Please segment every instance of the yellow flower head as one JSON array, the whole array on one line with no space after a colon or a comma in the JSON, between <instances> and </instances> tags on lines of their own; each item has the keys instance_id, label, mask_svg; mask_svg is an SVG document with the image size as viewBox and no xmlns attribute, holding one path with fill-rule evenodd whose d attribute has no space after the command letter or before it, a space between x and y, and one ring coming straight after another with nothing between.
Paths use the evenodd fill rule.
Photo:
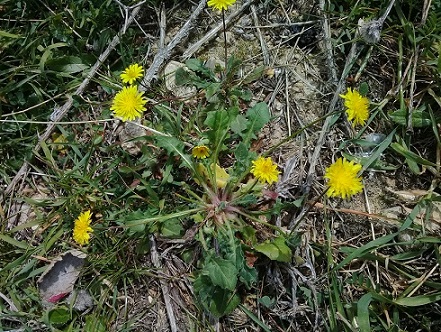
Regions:
<instances>
[{"instance_id":1,"label":"yellow flower head","mask_svg":"<svg viewBox=\"0 0 441 332\"><path fill-rule=\"evenodd\" d=\"M147 101L147 99L143 96L144 92L139 92L136 86L129 86L125 87L115 95L112 105L110 109L114 111L114 115L124 121L133 120L141 116L146 109L144 106Z\"/></svg>"},{"instance_id":2,"label":"yellow flower head","mask_svg":"<svg viewBox=\"0 0 441 332\"><path fill-rule=\"evenodd\" d=\"M260 156L256 161L252 161L252 165L251 172L261 183L267 182L269 184L277 182L280 172L277 168L277 166L270 157L265 158Z\"/></svg>"},{"instance_id":3,"label":"yellow flower head","mask_svg":"<svg viewBox=\"0 0 441 332\"><path fill-rule=\"evenodd\" d=\"M326 194L330 197L340 197L344 199L352 196L362 191L363 187L362 180L358 173L363 167L359 164L354 163L354 161L349 161L343 158L339 158L332 164L327 168L324 177L328 180L328 184L329 188Z\"/></svg>"},{"instance_id":4,"label":"yellow flower head","mask_svg":"<svg viewBox=\"0 0 441 332\"><path fill-rule=\"evenodd\" d=\"M361 95L358 91L348 88L347 93L339 96L345 100L344 104L346 108L346 112L348 120L355 126L359 124L364 125L369 116L369 100L365 97Z\"/></svg>"},{"instance_id":5,"label":"yellow flower head","mask_svg":"<svg viewBox=\"0 0 441 332\"><path fill-rule=\"evenodd\" d=\"M121 73L120 77L123 83L133 84L137 79L143 76L144 69L140 66L137 64L133 64L128 67Z\"/></svg>"},{"instance_id":6,"label":"yellow flower head","mask_svg":"<svg viewBox=\"0 0 441 332\"><path fill-rule=\"evenodd\" d=\"M89 243L90 236L89 231L91 234L94 230L90 227L91 219L92 214L91 214L90 210L89 210L80 214L78 218L75 220L74 225L73 234L73 238L79 245L83 245Z\"/></svg>"},{"instance_id":7,"label":"yellow flower head","mask_svg":"<svg viewBox=\"0 0 441 332\"><path fill-rule=\"evenodd\" d=\"M197 146L192 149L192 155L194 158L203 159L207 158L209 155L210 151L208 147L204 145L199 145L201 146Z\"/></svg>"},{"instance_id":8,"label":"yellow flower head","mask_svg":"<svg viewBox=\"0 0 441 332\"><path fill-rule=\"evenodd\" d=\"M237 1L235 0L208 0L207 5L210 7L212 7L218 10L226 10Z\"/></svg>"}]
</instances>

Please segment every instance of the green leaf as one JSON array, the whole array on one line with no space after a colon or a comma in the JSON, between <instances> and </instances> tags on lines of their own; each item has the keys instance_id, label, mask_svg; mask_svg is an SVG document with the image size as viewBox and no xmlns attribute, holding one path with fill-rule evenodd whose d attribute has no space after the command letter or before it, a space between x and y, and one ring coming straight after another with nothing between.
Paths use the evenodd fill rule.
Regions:
<instances>
[{"instance_id":1,"label":"green leaf","mask_svg":"<svg viewBox=\"0 0 441 332\"><path fill-rule=\"evenodd\" d=\"M275 299L271 298L268 296L263 296L262 298L258 298L258 302L265 306L267 308L271 309L274 305L276 301Z\"/></svg>"},{"instance_id":2,"label":"green leaf","mask_svg":"<svg viewBox=\"0 0 441 332\"><path fill-rule=\"evenodd\" d=\"M287 240L283 237L279 237L275 239L274 238L273 244L278 247L279 253L278 261L285 262L290 262L291 260L292 254L291 249L287 246L286 241Z\"/></svg>"},{"instance_id":3,"label":"green leaf","mask_svg":"<svg viewBox=\"0 0 441 332\"><path fill-rule=\"evenodd\" d=\"M140 222L140 220L154 217L157 213L156 214L149 210L146 211L136 210L124 216L122 220L120 220L127 228L129 235L134 235L138 233L144 234L146 228L147 222ZM150 222L149 228L151 227L151 223Z\"/></svg>"},{"instance_id":4,"label":"green leaf","mask_svg":"<svg viewBox=\"0 0 441 332\"><path fill-rule=\"evenodd\" d=\"M94 313L90 315L87 315L85 320L84 331L104 332L108 331L107 326L106 328L105 322L102 316Z\"/></svg>"},{"instance_id":5,"label":"green leaf","mask_svg":"<svg viewBox=\"0 0 441 332\"><path fill-rule=\"evenodd\" d=\"M174 137L160 136L156 136L155 138L157 146L164 148L171 155L181 156L182 164L187 167L193 170L193 163L189 154L184 153L184 146L183 142Z\"/></svg>"},{"instance_id":6,"label":"green leaf","mask_svg":"<svg viewBox=\"0 0 441 332\"><path fill-rule=\"evenodd\" d=\"M197 59L188 59L185 64L192 71L200 73L207 78L208 78L212 81L215 81L216 78L213 72L207 67L205 65L201 60Z\"/></svg>"},{"instance_id":7,"label":"green leaf","mask_svg":"<svg viewBox=\"0 0 441 332\"><path fill-rule=\"evenodd\" d=\"M40 59L39 68L42 73L43 71L46 63L50 58L52 55L52 50L55 49L68 46L68 44L64 43L54 43L45 48L43 53Z\"/></svg>"},{"instance_id":8,"label":"green leaf","mask_svg":"<svg viewBox=\"0 0 441 332\"><path fill-rule=\"evenodd\" d=\"M242 114L238 114L232 121L230 127L233 132L234 133L238 135L242 133L247 127L247 120Z\"/></svg>"},{"instance_id":9,"label":"green leaf","mask_svg":"<svg viewBox=\"0 0 441 332\"><path fill-rule=\"evenodd\" d=\"M287 246L284 237L278 237L271 242L268 240L263 243L259 244L254 247L255 250L265 255L272 260L283 262L290 262L292 255L291 249Z\"/></svg>"},{"instance_id":10,"label":"green leaf","mask_svg":"<svg viewBox=\"0 0 441 332\"><path fill-rule=\"evenodd\" d=\"M380 159L376 159L373 163L370 164L369 169L376 170L390 171L394 171L398 169L398 168L402 166L396 166L388 163ZM348 160L349 161L354 161L362 165L364 165L368 162L370 157L366 157L354 156L349 154L345 152L342 152L342 156Z\"/></svg>"},{"instance_id":11,"label":"green leaf","mask_svg":"<svg viewBox=\"0 0 441 332\"><path fill-rule=\"evenodd\" d=\"M234 168L235 174L239 175L248 170L251 164L251 161L256 159L258 157L257 156L256 152L252 151L249 150L249 146L242 142L240 142L234 151L234 155L236 159L236 163Z\"/></svg>"},{"instance_id":12,"label":"green leaf","mask_svg":"<svg viewBox=\"0 0 441 332\"><path fill-rule=\"evenodd\" d=\"M1 30L0 31L0 37L15 38L23 38L20 35L14 34Z\"/></svg>"},{"instance_id":13,"label":"green leaf","mask_svg":"<svg viewBox=\"0 0 441 332\"><path fill-rule=\"evenodd\" d=\"M52 310L48 312L48 319L50 323L50 324L57 325L63 325L67 323L71 318L71 316L70 312L67 308L63 307L59 307Z\"/></svg>"},{"instance_id":14,"label":"green leaf","mask_svg":"<svg viewBox=\"0 0 441 332\"><path fill-rule=\"evenodd\" d=\"M217 94L221 87L221 83L212 83L206 87L206 99L211 102L214 102L213 96L214 96Z\"/></svg>"},{"instance_id":15,"label":"green leaf","mask_svg":"<svg viewBox=\"0 0 441 332\"><path fill-rule=\"evenodd\" d=\"M18 248L25 249L31 248L29 244L15 239L5 234L0 234L0 241L3 241L8 243Z\"/></svg>"},{"instance_id":16,"label":"green leaf","mask_svg":"<svg viewBox=\"0 0 441 332\"><path fill-rule=\"evenodd\" d=\"M177 85L186 85L192 82L192 74L183 68L181 67L175 71L175 80Z\"/></svg>"},{"instance_id":17,"label":"green leaf","mask_svg":"<svg viewBox=\"0 0 441 332\"><path fill-rule=\"evenodd\" d=\"M424 111L425 107L424 106L421 108L413 110L412 115L412 126L416 128L426 127L432 125L432 120L428 112ZM388 114L392 121L402 126L407 126L407 119L408 115L406 110L398 110Z\"/></svg>"},{"instance_id":18,"label":"green leaf","mask_svg":"<svg viewBox=\"0 0 441 332\"><path fill-rule=\"evenodd\" d=\"M89 68L88 64L84 64L81 58L74 56L66 56L62 57L58 57L54 59L49 60L45 63L47 68L58 72L62 72L70 74L74 73L81 72Z\"/></svg>"},{"instance_id":19,"label":"green leaf","mask_svg":"<svg viewBox=\"0 0 441 332\"><path fill-rule=\"evenodd\" d=\"M441 293L440 292L433 294L429 295L425 295L410 297L408 297L397 299L393 302L398 305L413 307L416 307L425 305L436 302L441 300Z\"/></svg>"},{"instance_id":20,"label":"green leaf","mask_svg":"<svg viewBox=\"0 0 441 332\"><path fill-rule=\"evenodd\" d=\"M391 144L391 148L398 153L408 159L416 163L423 165L436 167L436 164L429 161L421 157L415 153L409 150L408 149L404 144L404 142L397 143L395 142Z\"/></svg>"},{"instance_id":21,"label":"green leaf","mask_svg":"<svg viewBox=\"0 0 441 332\"><path fill-rule=\"evenodd\" d=\"M251 101L251 100L253 96L252 91L248 89L241 89L239 92L238 97L245 101Z\"/></svg>"},{"instance_id":22,"label":"green leaf","mask_svg":"<svg viewBox=\"0 0 441 332\"><path fill-rule=\"evenodd\" d=\"M249 310L244 306L243 305L239 305L240 309L246 314L257 324L261 327L263 331L267 332L271 332L271 329L263 322Z\"/></svg>"},{"instance_id":23,"label":"green leaf","mask_svg":"<svg viewBox=\"0 0 441 332\"><path fill-rule=\"evenodd\" d=\"M227 251L225 257L230 261L234 263L236 268L238 272L238 277L239 281L245 285L247 289L250 289L253 283L257 282L257 272L255 268L249 267L246 263L245 257L240 241L236 238L231 233L227 240L222 242L228 242L227 247L223 250Z\"/></svg>"},{"instance_id":24,"label":"green leaf","mask_svg":"<svg viewBox=\"0 0 441 332\"><path fill-rule=\"evenodd\" d=\"M239 206L245 206L243 207L250 206L257 203L257 201L258 201L256 196L252 194L248 194L244 196L237 200L235 204Z\"/></svg>"},{"instance_id":25,"label":"green leaf","mask_svg":"<svg viewBox=\"0 0 441 332\"><path fill-rule=\"evenodd\" d=\"M190 58L192 59L188 59L185 63L187 67L191 70L196 71L204 71L206 68L201 60L194 58Z\"/></svg>"},{"instance_id":26,"label":"green leaf","mask_svg":"<svg viewBox=\"0 0 441 332\"><path fill-rule=\"evenodd\" d=\"M374 151L371 156L367 159L363 165L362 170L359 172L362 173L366 170L378 160L383 152L384 152L391 143L396 130L395 128L378 146Z\"/></svg>"},{"instance_id":27,"label":"green leaf","mask_svg":"<svg viewBox=\"0 0 441 332\"><path fill-rule=\"evenodd\" d=\"M248 84L261 78L263 75L265 71L266 67L263 65L255 68L251 73L247 75L243 81L244 84Z\"/></svg>"},{"instance_id":28,"label":"green leaf","mask_svg":"<svg viewBox=\"0 0 441 332\"><path fill-rule=\"evenodd\" d=\"M128 228L128 232L130 236L131 235L138 233L144 233L146 225L145 223L140 223L138 219L137 221L136 219L134 220L127 220L126 219L125 224Z\"/></svg>"},{"instance_id":29,"label":"green leaf","mask_svg":"<svg viewBox=\"0 0 441 332\"><path fill-rule=\"evenodd\" d=\"M193 287L198 300L203 307L217 317L220 317L224 315L229 313L235 309L240 302L240 298L232 291L213 285L209 277L201 274L194 280Z\"/></svg>"},{"instance_id":30,"label":"green leaf","mask_svg":"<svg viewBox=\"0 0 441 332\"><path fill-rule=\"evenodd\" d=\"M223 259L219 257L214 257L209 260L204 267L203 273L209 277L213 285L217 285L223 289L227 289L232 291L235 290L237 283L237 276L238 272L234 263L228 260Z\"/></svg>"},{"instance_id":31,"label":"green leaf","mask_svg":"<svg viewBox=\"0 0 441 332\"><path fill-rule=\"evenodd\" d=\"M367 96L367 95L369 91L369 87L367 83L366 82L362 82L360 85L359 89L359 93L363 96Z\"/></svg>"},{"instance_id":32,"label":"green leaf","mask_svg":"<svg viewBox=\"0 0 441 332\"><path fill-rule=\"evenodd\" d=\"M211 300L209 308L211 313L218 317L221 317L230 313L240 304L240 299L238 295L227 290L216 287Z\"/></svg>"},{"instance_id":33,"label":"green leaf","mask_svg":"<svg viewBox=\"0 0 441 332\"><path fill-rule=\"evenodd\" d=\"M182 225L178 219L169 219L164 222L161 227L161 233L164 237L173 238L179 237L182 235L183 229Z\"/></svg>"},{"instance_id":34,"label":"green leaf","mask_svg":"<svg viewBox=\"0 0 441 332\"><path fill-rule=\"evenodd\" d=\"M362 332L369 332L371 331L369 314L369 306L372 300L372 296L369 292L360 298L357 303L357 320L359 327L359 331Z\"/></svg>"},{"instance_id":35,"label":"green leaf","mask_svg":"<svg viewBox=\"0 0 441 332\"><path fill-rule=\"evenodd\" d=\"M416 154L410 151L407 146L404 140L400 137L398 137L396 143L391 144L391 148L395 151L401 155L405 157L406 162L413 173L419 175L421 174L421 170L418 164L424 164L424 159L420 157Z\"/></svg>"},{"instance_id":36,"label":"green leaf","mask_svg":"<svg viewBox=\"0 0 441 332\"><path fill-rule=\"evenodd\" d=\"M248 144L251 140L256 138L257 132L261 130L270 120L270 116L269 109L266 103L260 102L255 105L255 106L248 110L246 114L246 118L248 119L247 128L245 132L241 134L241 138L242 137L245 144Z\"/></svg>"},{"instance_id":37,"label":"green leaf","mask_svg":"<svg viewBox=\"0 0 441 332\"><path fill-rule=\"evenodd\" d=\"M337 265L333 268L334 271L339 269L341 268L352 261L353 259L362 257L367 253L371 252L371 251L376 249L380 246L390 242L399 233L395 233L387 235L386 235L371 241L361 247L357 248Z\"/></svg>"},{"instance_id":38,"label":"green leaf","mask_svg":"<svg viewBox=\"0 0 441 332\"><path fill-rule=\"evenodd\" d=\"M226 110L219 110L217 111L212 111L207 113L207 117L204 123L206 125L210 128L207 135L211 143L216 147L220 144L222 144L225 137L227 133L231 120L230 116Z\"/></svg>"}]
</instances>

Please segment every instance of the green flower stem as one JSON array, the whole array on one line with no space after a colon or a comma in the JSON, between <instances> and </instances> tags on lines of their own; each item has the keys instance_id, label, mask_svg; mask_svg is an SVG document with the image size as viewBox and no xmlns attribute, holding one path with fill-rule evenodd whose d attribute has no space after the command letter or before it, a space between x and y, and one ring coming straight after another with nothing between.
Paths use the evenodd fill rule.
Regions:
<instances>
[{"instance_id":1,"label":"green flower stem","mask_svg":"<svg viewBox=\"0 0 441 332\"><path fill-rule=\"evenodd\" d=\"M209 249L204 236L204 232L201 227L200 229L199 227L199 238L198 236L199 241L204 249L204 252L208 252L209 250Z\"/></svg>"},{"instance_id":2,"label":"green flower stem","mask_svg":"<svg viewBox=\"0 0 441 332\"><path fill-rule=\"evenodd\" d=\"M193 192L187 189L183 189L186 190L186 191L189 196L191 196L197 200L191 200L193 199L189 198L177 193L175 194L176 196L177 197L189 203L193 203L193 204L197 203L201 203L205 204L205 202L198 196Z\"/></svg>"},{"instance_id":3,"label":"green flower stem","mask_svg":"<svg viewBox=\"0 0 441 332\"><path fill-rule=\"evenodd\" d=\"M152 128L147 126L145 126L141 124L134 121L127 121L130 122L132 124L142 128L153 133L157 135L168 137L171 137L171 135L164 133L163 133Z\"/></svg>"},{"instance_id":4,"label":"green flower stem","mask_svg":"<svg viewBox=\"0 0 441 332\"><path fill-rule=\"evenodd\" d=\"M226 10L222 9L222 16L223 26L224 44L224 48L225 66L225 72L227 72L228 55L227 54L227 43L226 32L225 15L225 11Z\"/></svg>"},{"instance_id":5,"label":"green flower stem","mask_svg":"<svg viewBox=\"0 0 441 332\"><path fill-rule=\"evenodd\" d=\"M233 196L231 200L231 204L239 200L246 195L252 192L253 188L255 187L258 182L257 178L256 180L255 178L254 181L251 187L246 191L242 193L241 193L237 196L236 197L233 193ZM246 174L247 174L250 172L248 171ZM240 188L239 186L239 190L240 192ZM239 180L238 183L240 183Z\"/></svg>"},{"instance_id":6,"label":"green flower stem","mask_svg":"<svg viewBox=\"0 0 441 332\"><path fill-rule=\"evenodd\" d=\"M244 210L237 209L237 211L236 212L246 218L258 223L266 226L282 234L286 234L286 231L282 230L281 228L277 226L261 220L243 211Z\"/></svg>"}]
</instances>

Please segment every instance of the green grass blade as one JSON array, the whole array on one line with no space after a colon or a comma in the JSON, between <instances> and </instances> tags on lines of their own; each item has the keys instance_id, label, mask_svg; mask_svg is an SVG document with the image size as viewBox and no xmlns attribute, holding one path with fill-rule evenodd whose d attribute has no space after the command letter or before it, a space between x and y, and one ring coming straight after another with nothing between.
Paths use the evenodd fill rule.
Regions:
<instances>
[{"instance_id":1,"label":"green grass blade","mask_svg":"<svg viewBox=\"0 0 441 332\"><path fill-rule=\"evenodd\" d=\"M367 160L363 166L361 172L360 170L360 174L367 170L371 165L375 163L376 160L380 158L381 154L388 148L391 143L395 133L396 129L394 129L379 145L378 147Z\"/></svg>"},{"instance_id":2,"label":"green grass blade","mask_svg":"<svg viewBox=\"0 0 441 332\"><path fill-rule=\"evenodd\" d=\"M357 303L357 315L360 332L369 332L371 331L370 320L369 310L369 306L372 300L372 296L369 292L360 298Z\"/></svg>"},{"instance_id":3,"label":"green grass blade","mask_svg":"<svg viewBox=\"0 0 441 332\"><path fill-rule=\"evenodd\" d=\"M255 322L257 324L266 332L271 332L270 328L264 323L256 316L249 310L244 306L241 303L239 306L242 311L249 316L249 318Z\"/></svg>"}]
</instances>

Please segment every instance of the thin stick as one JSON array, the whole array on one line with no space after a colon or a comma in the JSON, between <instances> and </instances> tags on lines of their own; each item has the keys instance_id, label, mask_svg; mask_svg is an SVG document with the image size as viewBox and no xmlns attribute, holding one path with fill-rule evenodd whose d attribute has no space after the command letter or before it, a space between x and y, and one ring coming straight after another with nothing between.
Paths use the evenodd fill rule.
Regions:
<instances>
[{"instance_id":1,"label":"thin stick","mask_svg":"<svg viewBox=\"0 0 441 332\"><path fill-rule=\"evenodd\" d=\"M178 331L175 317L170 299L170 291L167 283L163 278L159 278L159 280L161 287L168 317L170 326L170 331L174 332ZM150 235L151 250L151 256L152 262L156 269L162 270L162 266L160 261L155 239L153 235Z\"/></svg>"},{"instance_id":2,"label":"thin stick","mask_svg":"<svg viewBox=\"0 0 441 332\"><path fill-rule=\"evenodd\" d=\"M264 65L268 66L270 63L270 56L268 50L268 48L266 44L260 29L259 26L259 21L255 5L251 5L251 9L253 17L253 19L256 30L258 36L262 51L263 61Z\"/></svg>"},{"instance_id":3,"label":"thin stick","mask_svg":"<svg viewBox=\"0 0 441 332\"><path fill-rule=\"evenodd\" d=\"M160 12L158 16L159 16L159 25L160 31L159 44L159 49L163 49L165 47L166 27L167 23L166 18L166 14L165 7L164 3L161 3Z\"/></svg>"}]
</instances>

